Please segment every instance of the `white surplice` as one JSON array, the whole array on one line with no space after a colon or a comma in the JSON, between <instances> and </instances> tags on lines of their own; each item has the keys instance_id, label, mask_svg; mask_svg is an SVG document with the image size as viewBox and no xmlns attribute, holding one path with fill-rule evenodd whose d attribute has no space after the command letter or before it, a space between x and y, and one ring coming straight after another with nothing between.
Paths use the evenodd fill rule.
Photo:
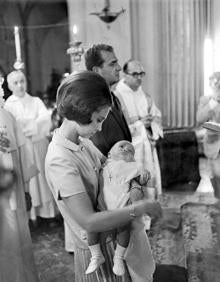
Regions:
<instances>
[{"instance_id":1,"label":"white surplice","mask_svg":"<svg viewBox=\"0 0 220 282\"><path fill-rule=\"evenodd\" d=\"M48 135L51 124L51 120L50 115L42 101L37 97L33 97L26 93L24 97L19 97L12 95L6 100L5 105L5 109L9 111L15 117L17 121L21 126L23 132L26 138L26 143L29 149L31 162L35 164L39 170L39 174L35 177L30 180L30 194L32 198L32 207L30 213L30 218L34 220L38 216L49 218L55 216L55 210L54 201L45 178L45 171L44 166L45 158L49 142L46 136Z\"/></svg>"},{"instance_id":2,"label":"white surplice","mask_svg":"<svg viewBox=\"0 0 220 282\"><path fill-rule=\"evenodd\" d=\"M156 182L156 187L157 195L160 195L162 193L161 180L161 175L157 152L154 143L158 138L163 137L163 132L161 124L161 112L156 106L152 99L149 95L144 93L143 89L140 86L137 91L133 91L129 86L125 84L122 79L116 86L115 94L119 98L122 108L124 114L130 129L132 136L132 142L135 148L135 158L138 163L150 171L151 175L155 178ZM150 114L151 114L153 118L151 125L152 132L152 136L150 136L145 128L144 124L140 119L145 117Z\"/></svg>"}]
</instances>

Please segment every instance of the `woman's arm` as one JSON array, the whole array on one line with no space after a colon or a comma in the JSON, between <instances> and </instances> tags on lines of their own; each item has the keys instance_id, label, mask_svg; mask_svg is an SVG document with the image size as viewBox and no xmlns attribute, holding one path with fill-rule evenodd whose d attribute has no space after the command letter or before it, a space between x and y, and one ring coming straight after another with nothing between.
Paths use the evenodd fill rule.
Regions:
<instances>
[{"instance_id":1,"label":"woman's arm","mask_svg":"<svg viewBox=\"0 0 220 282\"><path fill-rule=\"evenodd\" d=\"M95 212L92 206L90 199L86 193L80 193L73 196L63 198L64 203L68 206L75 220L88 232L101 232L110 230L124 225L128 223L137 216L137 217L142 215L146 213L155 217L160 217L162 212L161 211L161 207L159 203L146 200L139 201L131 205L124 208L108 211Z\"/></svg>"},{"instance_id":2,"label":"woman's arm","mask_svg":"<svg viewBox=\"0 0 220 282\"><path fill-rule=\"evenodd\" d=\"M69 151L60 150L59 146L49 147L45 165L45 170L48 182L48 183L55 192L56 195L62 198L63 202L69 211L69 215L84 229L88 232L98 232L107 231L124 225L130 222L133 218L133 213L136 216L140 216L145 213L153 213L156 217L161 215L161 208L159 203L155 203L148 200L144 200L123 208L110 211L106 211L96 212L89 196L87 193L84 181L83 182L81 173L76 165L69 156Z\"/></svg>"}]
</instances>

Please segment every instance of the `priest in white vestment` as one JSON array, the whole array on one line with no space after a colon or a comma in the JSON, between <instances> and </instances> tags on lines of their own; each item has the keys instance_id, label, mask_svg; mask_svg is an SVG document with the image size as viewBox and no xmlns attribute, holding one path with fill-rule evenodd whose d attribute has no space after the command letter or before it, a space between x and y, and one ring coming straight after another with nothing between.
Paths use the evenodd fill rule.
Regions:
<instances>
[{"instance_id":1,"label":"priest in white vestment","mask_svg":"<svg viewBox=\"0 0 220 282\"><path fill-rule=\"evenodd\" d=\"M1 191L0 194L0 248L0 281L8 281L27 282L31 281L35 282L39 281L36 267L34 262L34 258L31 239L28 222L28 215L26 209L25 193L29 192L29 180L38 173L37 169L30 161L29 154L25 145L25 138L14 117L7 111L3 107L4 103L3 98L3 91L0 86L0 165L8 169L13 169L17 175L16 181L8 193Z\"/></svg>"},{"instance_id":2,"label":"priest in white vestment","mask_svg":"<svg viewBox=\"0 0 220 282\"><path fill-rule=\"evenodd\" d=\"M144 92L141 86L143 78L145 74L143 67L138 61L130 60L123 66L124 77L117 85L115 91L116 96L118 97L121 103L122 109L130 129L132 136L132 142L135 148L135 158L142 166L150 171L152 178L152 185L155 186L157 196L162 193L160 167L158 157L155 145L157 140L161 137L163 137L163 132L161 122L161 113L150 96Z\"/></svg>"},{"instance_id":3,"label":"priest in white vestment","mask_svg":"<svg viewBox=\"0 0 220 282\"><path fill-rule=\"evenodd\" d=\"M44 163L49 142L47 138L51 124L51 120L50 115L40 98L29 95L26 91L26 78L22 71L12 71L7 78L9 88L12 92L12 95L5 101L5 109L9 111L15 118L20 125L25 136L26 141L30 154L31 162L35 164L39 171L38 175L30 180L30 193L32 200L32 207L30 213L30 219L36 220L37 216L44 218L53 218L55 215L55 207L53 198L46 181Z\"/></svg>"}]
</instances>

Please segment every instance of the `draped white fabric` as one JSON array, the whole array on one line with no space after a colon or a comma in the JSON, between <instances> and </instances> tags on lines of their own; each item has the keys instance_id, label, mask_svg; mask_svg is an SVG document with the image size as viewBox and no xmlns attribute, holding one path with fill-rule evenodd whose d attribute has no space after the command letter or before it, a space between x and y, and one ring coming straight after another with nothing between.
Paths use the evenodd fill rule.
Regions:
<instances>
[{"instance_id":1,"label":"draped white fabric","mask_svg":"<svg viewBox=\"0 0 220 282\"><path fill-rule=\"evenodd\" d=\"M145 39L148 43L148 47L152 42L154 48L145 47L151 54L147 56L142 54L143 50L137 44L139 36L135 32L133 27L133 47L134 45L133 55L142 61L145 61L145 66L147 66L146 72L150 71L155 78L148 83L154 83L153 94L158 105L162 109L163 123L164 127L188 127L195 126L196 122L195 116L199 97L204 94L203 87L203 51L204 41L207 30L207 15L209 17L211 0L152 0L142 1L138 0L140 8L132 6L132 15L133 23L137 22L137 15L140 15L142 25L147 23L153 29L154 37L151 32ZM142 18L141 5L143 10L143 5L146 5L145 9L149 8L153 12L151 20Z\"/></svg>"}]
</instances>

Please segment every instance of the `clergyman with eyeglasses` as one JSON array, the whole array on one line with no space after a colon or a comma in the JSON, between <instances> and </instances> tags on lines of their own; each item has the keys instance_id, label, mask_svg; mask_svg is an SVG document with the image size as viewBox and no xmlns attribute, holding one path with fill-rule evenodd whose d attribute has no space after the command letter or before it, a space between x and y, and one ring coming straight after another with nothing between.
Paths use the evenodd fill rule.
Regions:
<instances>
[{"instance_id":1,"label":"clergyman with eyeglasses","mask_svg":"<svg viewBox=\"0 0 220 282\"><path fill-rule=\"evenodd\" d=\"M136 161L144 168L150 171L152 178L152 188L155 188L155 195L156 197L162 193L160 168L156 148L155 146L158 139L163 136L163 132L161 122L161 112L156 106L152 98L149 94L145 93L142 87L142 80L145 76L145 71L141 63L135 60L130 60L124 64L123 69L124 77L117 83L115 94L119 98L122 108L125 117L132 135L132 142L135 148L136 153L135 156Z\"/></svg>"}]
</instances>

